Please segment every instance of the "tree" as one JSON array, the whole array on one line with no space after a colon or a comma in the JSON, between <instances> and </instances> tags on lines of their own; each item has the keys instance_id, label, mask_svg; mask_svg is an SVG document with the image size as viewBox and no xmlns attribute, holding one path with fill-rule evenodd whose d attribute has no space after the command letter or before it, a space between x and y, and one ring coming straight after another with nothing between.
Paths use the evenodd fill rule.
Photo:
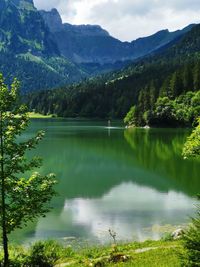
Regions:
<instances>
[{"instance_id":1,"label":"tree","mask_svg":"<svg viewBox=\"0 0 200 267\"><path fill-rule=\"evenodd\" d=\"M135 108L136 110L135 106L132 106L130 110L127 114L125 118L124 117L124 122L126 125L130 125L135 126Z\"/></svg>"},{"instance_id":2,"label":"tree","mask_svg":"<svg viewBox=\"0 0 200 267\"><path fill-rule=\"evenodd\" d=\"M183 75L183 87L185 92L193 90L193 86L194 82L193 79L193 75L191 65L187 64L184 66Z\"/></svg>"},{"instance_id":3,"label":"tree","mask_svg":"<svg viewBox=\"0 0 200 267\"><path fill-rule=\"evenodd\" d=\"M197 214L195 218L192 218L192 222L188 229L185 232L183 238L184 243L184 247L186 251L186 254L183 260L184 266L190 267L199 266L200 260L200 205L197 205ZM183 155L186 157L199 157L200 155L200 120L199 118L199 123L195 130L193 132L188 139L184 147L183 151ZM200 195L199 198L200 200Z\"/></svg>"},{"instance_id":4,"label":"tree","mask_svg":"<svg viewBox=\"0 0 200 267\"><path fill-rule=\"evenodd\" d=\"M161 125L165 124L167 125L174 124L176 120L175 116L175 112L174 108L173 101L171 100L167 97L162 97L164 98L159 97L155 105L155 114L158 121Z\"/></svg>"},{"instance_id":5,"label":"tree","mask_svg":"<svg viewBox=\"0 0 200 267\"><path fill-rule=\"evenodd\" d=\"M183 155L185 158L192 157L199 157L200 155L200 117L198 121L199 123L197 127L196 127L192 133L188 138L187 141L184 146L183 151Z\"/></svg>"},{"instance_id":6,"label":"tree","mask_svg":"<svg viewBox=\"0 0 200 267\"><path fill-rule=\"evenodd\" d=\"M183 238L184 243L184 247L186 251L186 254L184 258L183 259L184 266L188 267L192 267L199 266L200 260L200 205L197 205L197 210L196 217L194 218L192 218L192 222L188 229L185 232Z\"/></svg>"},{"instance_id":7,"label":"tree","mask_svg":"<svg viewBox=\"0 0 200 267\"><path fill-rule=\"evenodd\" d=\"M199 61L195 64L194 71L194 85L193 87L195 91L196 91L200 90L200 61Z\"/></svg>"},{"instance_id":8,"label":"tree","mask_svg":"<svg viewBox=\"0 0 200 267\"><path fill-rule=\"evenodd\" d=\"M55 194L54 186L56 182L53 173L45 176L35 172L27 179L25 173L41 166L41 158L35 157L29 160L26 156L26 152L34 148L44 136L44 132L40 132L34 137L28 140L21 142L19 137L28 126L29 122L26 107L20 104L18 99L19 83L16 79L12 84L10 89L7 85L6 86L2 75L0 75L0 223L2 230L2 241L4 253L4 267L9 266L8 235L17 228L23 227L28 221L32 221L39 216L44 216L49 209L48 203Z\"/></svg>"},{"instance_id":9,"label":"tree","mask_svg":"<svg viewBox=\"0 0 200 267\"><path fill-rule=\"evenodd\" d=\"M181 94L183 86L183 83L182 82L180 73L177 70L172 76L170 83L170 86L172 98L174 98Z\"/></svg>"},{"instance_id":10,"label":"tree","mask_svg":"<svg viewBox=\"0 0 200 267\"><path fill-rule=\"evenodd\" d=\"M157 97L156 86L155 88L154 82L151 82L149 92L150 103L150 107L151 111L153 111L156 101Z\"/></svg>"}]
</instances>

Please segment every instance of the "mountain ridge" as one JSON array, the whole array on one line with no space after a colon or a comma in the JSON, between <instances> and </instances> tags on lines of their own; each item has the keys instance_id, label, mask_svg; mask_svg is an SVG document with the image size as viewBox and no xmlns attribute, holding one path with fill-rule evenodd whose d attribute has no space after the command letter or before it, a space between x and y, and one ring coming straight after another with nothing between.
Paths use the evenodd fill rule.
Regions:
<instances>
[{"instance_id":1,"label":"mountain ridge","mask_svg":"<svg viewBox=\"0 0 200 267\"><path fill-rule=\"evenodd\" d=\"M131 42L123 42L113 37L105 30L98 25L74 25L67 23L63 23L59 12L55 8L49 11L39 11L47 25L51 33L52 33L62 55L68 58L75 63L82 64L86 63L87 64L97 63L102 64L112 64L118 61L124 61L133 60L146 55L182 36L194 26L194 25L187 26L181 30L170 32L167 30L163 30L149 36L137 39Z\"/></svg>"},{"instance_id":2,"label":"mountain ridge","mask_svg":"<svg viewBox=\"0 0 200 267\"><path fill-rule=\"evenodd\" d=\"M33 94L29 96L28 103L30 108L45 114L50 113L65 117L75 117L98 118L110 119L113 118L123 118L132 106L136 105L137 108L133 110L137 119L137 125L143 126L153 119L156 123L163 120L163 123L169 122L168 117L170 113L170 123L173 122L173 125L190 125L200 114L199 104L200 99L198 98L200 90L200 25L196 25L179 40L158 54L152 54L133 63L121 70L107 74L97 78L89 79L76 85L67 86L53 91L44 91L37 94ZM154 105L159 107L165 116L160 120L156 119ZM177 115L179 119L172 120L173 114L173 104L178 103ZM192 100L193 111L188 113L188 105ZM164 99L157 103L158 97L163 97ZM45 103L39 100L45 98ZM58 105L62 102L62 106ZM191 100L192 96L195 99ZM171 111L167 113L171 109Z\"/></svg>"},{"instance_id":3,"label":"mountain ridge","mask_svg":"<svg viewBox=\"0 0 200 267\"><path fill-rule=\"evenodd\" d=\"M32 0L0 0L0 69L6 78L6 81L11 82L13 76L21 80L22 88L22 92L53 88L80 81L86 78L122 68L134 60L146 56L170 41L171 46L177 37L181 38L189 28L172 34L168 31L161 31L151 36L144 38L140 38L132 42L122 42L113 37L105 30L97 25L72 25L68 23L63 23L59 13L55 8L50 11L37 11Z\"/></svg>"}]
</instances>

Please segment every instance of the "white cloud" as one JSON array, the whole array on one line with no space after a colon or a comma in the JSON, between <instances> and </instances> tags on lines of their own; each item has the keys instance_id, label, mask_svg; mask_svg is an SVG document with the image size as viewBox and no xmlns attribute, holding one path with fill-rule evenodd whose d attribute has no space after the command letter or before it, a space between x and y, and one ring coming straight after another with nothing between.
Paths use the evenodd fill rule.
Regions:
<instances>
[{"instance_id":1,"label":"white cloud","mask_svg":"<svg viewBox=\"0 0 200 267\"><path fill-rule=\"evenodd\" d=\"M199 0L170 0L166 1L160 0L42 0L34 0L36 7L48 10L54 7L57 8L61 15L64 22L68 22L74 24L98 24L110 32L111 35L122 40L132 40L140 37L149 35L159 30L168 28L170 30L175 30L183 27L191 23L199 23L200 4Z\"/></svg>"}]
</instances>

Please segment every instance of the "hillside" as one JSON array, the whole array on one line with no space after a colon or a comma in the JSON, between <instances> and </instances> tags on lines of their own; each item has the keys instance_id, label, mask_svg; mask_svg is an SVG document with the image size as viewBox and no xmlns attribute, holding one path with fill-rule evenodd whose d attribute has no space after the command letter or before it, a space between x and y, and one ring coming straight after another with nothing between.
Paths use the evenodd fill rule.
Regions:
<instances>
[{"instance_id":1,"label":"hillside","mask_svg":"<svg viewBox=\"0 0 200 267\"><path fill-rule=\"evenodd\" d=\"M13 77L17 77L21 81L23 93L33 90L37 90L55 87L79 80L86 76L79 68L68 60L60 56L60 53L56 43L54 42L53 37L40 14L35 7L32 0L0 0L0 69L6 78L7 82L11 81Z\"/></svg>"},{"instance_id":2,"label":"hillside","mask_svg":"<svg viewBox=\"0 0 200 267\"><path fill-rule=\"evenodd\" d=\"M175 44L159 54L153 54L139 61L120 71L97 78L90 79L80 84L62 88L54 91L40 92L39 94L31 95L28 100L30 108L43 113L54 113L60 116L73 116L111 118L123 118L129 110L131 106L136 105L139 101L139 95L143 104L146 99L152 98L152 102L147 104L147 107L142 108L141 113L145 113L149 109L149 105L154 105L159 96L169 96L172 100L180 95L189 91L198 91L200 88L199 80L200 74L199 62L200 48L200 25L197 25L181 39ZM144 124L143 119L138 124Z\"/></svg>"},{"instance_id":3,"label":"hillside","mask_svg":"<svg viewBox=\"0 0 200 267\"><path fill-rule=\"evenodd\" d=\"M59 14L56 9L49 11L38 11L34 5L33 0L0 0L0 70L6 78L6 82L10 83L13 77L17 77L21 82L22 93L26 93L43 89L50 89L81 81L86 78L122 68L131 63L131 61L144 56L158 49L165 49L166 45L172 45L182 38L186 32L190 31L194 25L190 25L182 30L170 33L168 30L161 31L149 37L139 39L132 42L122 42L110 36L108 32L97 25L71 25L67 23L63 23Z\"/></svg>"}]
</instances>

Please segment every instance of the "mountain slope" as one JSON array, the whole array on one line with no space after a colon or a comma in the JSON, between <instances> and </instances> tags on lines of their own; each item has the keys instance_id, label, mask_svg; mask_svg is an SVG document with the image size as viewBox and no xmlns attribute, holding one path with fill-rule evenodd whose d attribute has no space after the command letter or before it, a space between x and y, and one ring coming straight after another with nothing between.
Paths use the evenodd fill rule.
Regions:
<instances>
[{"instance_id":1,"label":"mountain slope","mask_svg":"<svg viewBox=\"0 0 200 267\"><path fill-rule=\"evenodd\" d=\"M151 107L153 108L159 96L167 97L173 100L177 98L177 101L183 101L182 97L179 99L180 94L184 94L189 91L200 91L200 25L197 25L188 32L183 38L179 39L176 43L160 54L153 54L139 61L120 71L108 74L98 78L91 79L77 85L67 87L53 91L42 92L29 96L28 102L31 109L35 109L40 112L45 113L54 113L60 116L76 116L91 117L114 118L123 118L129 110L131 106L139 104L139 124L143 124L148 117L150 113L146 113ZM198 101L194 100L198 105L193 107L195 110L193 115L191 110L190 118L187 124L191 123L196 116L200 113ZM189 94L184 98L188 103ZM180 110L178 110L180 116L183 115ZM41 101L45 98L45 102Z\"/></svg>"},{"instance_id":2,"label":"mountain slope","mask_svg":"<svg viewBox=\"0 0 200 267\"><path fill-rule=\"evenodd\" d=\"M78 81L87 76L81 69L67 59L60 56L60 53L56 43L54 42L53 37L40 14L35 7L32 0L0 0L0 70L5 76L7 81L10 82L13 76L18 78L21 82L23 92L35 90L47 89Z\"/></svg>"},{"instance_id":3,"label":"mountain slope","mask_svg":"<svg viewBox=\"0 0 200 267\"><path fill-rule=\"evenodd\" d=\"M122 42L110 36L108 32L96 25L72 25L65 23L63 25L60 15L56 9L52 9L51 11L40 11L40 12L51 32L52 33L62 55L77 63L87 63L112 64L119 61L133 60L146 55L182 36L191 29L195 25L190 25L182 30L171 32L164 30L147 37L138 39L132 42Z\"/></svg>"},{"instance_id":4,"label":"mountain slope","mask_svg":"<svg viewBox=\"0 0 200 267\"><path fill-rule=\"evenodd\" d=\"M45 24L42 18L39 13L34 6L32 0L1 0L0 13L0 50L5 52L14 53L16 54L30 52L34 54L50 56L59 55L59 51L56 44L53 40L48 28Z\"/></svg>"},{"instance_id":5,"label":"mountain slope","mask_svg":"<svg viewBox=\"0 0 200 267\"><path fill-rule=\"evenodd\" d=\"M142 57L158 49L162 48L167 44L173 45L177 38L181 38L188 31L190 27L173 33L165 30L146 38L141 38L132 42L122 42L110 36L108 32L96 25L81 25L77 26L68 24L63 24L59 14L55 8L51 12L39 11L34 7L33 0L0 0L0 70L6 78L6 81L10 82L14 75L21 81L22 87L22 91L26 92L63 86L74 82L78 82L85 78L122 68L138 57Z\"/></svg>"}]
</instances>

